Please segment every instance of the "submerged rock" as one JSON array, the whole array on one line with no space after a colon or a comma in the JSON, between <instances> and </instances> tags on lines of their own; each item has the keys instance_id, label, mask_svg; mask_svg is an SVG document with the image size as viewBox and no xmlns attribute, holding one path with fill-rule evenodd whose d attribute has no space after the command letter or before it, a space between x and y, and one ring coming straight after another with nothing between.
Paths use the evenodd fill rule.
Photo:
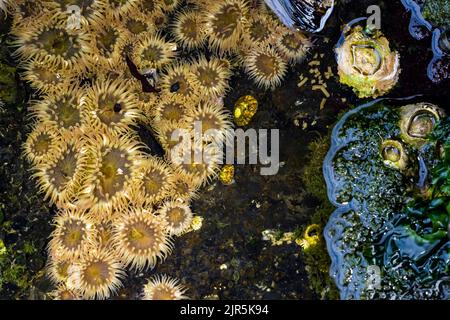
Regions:
<instances>
[{"instance_id":1,"label":"submerged rock","mask_svg":"<svg viewBox=\"0 0 450 320\"><path fill-rule=\"evenodd\" d=\"M418 204L408 202L413 198L423 199L430 204L430 194L435 178L433 169L439 162L439 146L441 142L428 139L435 125L444 115L442 110L429 103L408 104L397 108L395 101L382 100L375 103L364 105L346 114L339 122L333 131L331 147L324 162L324 172L330 200L337 208L330 218L324 232L328 250L332 260L331 275L335 280L343 299L405 299L450 298L449 291L448 266L450 255L450 243L447 236L448 212L442 211L428 216L427 210L417 209Z\"/></svg>"}]
</instances>

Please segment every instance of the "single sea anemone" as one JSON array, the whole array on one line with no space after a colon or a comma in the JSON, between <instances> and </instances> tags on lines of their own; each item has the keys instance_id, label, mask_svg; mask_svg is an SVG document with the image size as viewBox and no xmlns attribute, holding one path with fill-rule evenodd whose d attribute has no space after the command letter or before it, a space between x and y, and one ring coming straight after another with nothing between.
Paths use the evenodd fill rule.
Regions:
<instances>
[{"instance_id":1,"label":"single sea anemone","mask_svg":"<svg viewBox=\"0 0 450 320\"><path fill-rule=\"evenodd\" d=\"M43 10L42 3L34 0L15 0L14 3L10 0L10 4L13 4L13 8L14 16L13 24L11 28L11 33L16 34L20 29L25 28L36 22L36 18L41 14Z\"/></svg>"},{"instance_id":2,"label":"single sea anemone","mask_svg":"<svg viewBox=\"0 0 450 320\"><path fill-rule=\"evenodd\" d=\"M178 280L169 277L165 275L156 275L149 279L148 283L144 287L143 300L177 300L188 299L185 295L187 289L181 285L180 285Z\"/></svg>"},{"instance_id":3,"label":"single sea anemone","mask_svg":"<svg viewBox=\"0 0 450 320\"><path fill-rule=\"evenodd\" d=\"M76 86L68 87L64 87L60 86L61 91L57 93L49 95L46 99L40 101L31 107L32 114L39 121L47 124L55 129L61 135L66 138L73 138L79 136L83 131L86 121L86 115L83 111L83 106L80 102L82 94L82 89Z\"/></svg>"},{"instance_id":4,"label":"single sea anemone","mask_svg":"<svg viewBox=\"0 0 450 320\"><path fill-rule=\"evenodd\" d=\"M172 241L166 229L166 223L164 219L140 208L134 208L129 211L123 212L122 216L115 221L115 232L114 239L118 254L122 262L126 265L130 265L132 269L140 270L147 268L153 268L159 259L163 261L172 249Z\"/></svg>"},{"instance_id":5,"label":"single sea anemone","mask_svg":"<svg viewBox=\"0 0 450 320\"><path fill-rule=\"evenodd\" d=\"M129 131L129 126L135 124L140 114L138 106L138 102L134 93L134 86L128 81L119 78L114 80L108 79L99 79L88 89L82 99L82 104L89 114L90 125L94 128L101 130L116 133Z\"/></svg>"},{"instance_id":6,"label":"single sea anemone","mask_svg":"<svg viewBox=\"0 0 450 320\"><path fill-rule=\"evenodd\" d=\"M259 13L253 14L249 17L249 21L246 32L244 32L245 45L250 48L260 46L265 46L270 44L275 41L277 36L276 31L280 24L270 15L266 13L262 12L257 12Z\"/></svg>"},{"instance_id":7,"label":"single sea anemone","mask_svg":"<svg viewBox=\"0 0 450 320\"><path fill-rule=\"evenodd\" d=\"M209 6L206 8L205 19L205 30L208 35L209 43L212 48L221 53L222 53L234 50L238 45L243 33L247 21L248 7L246 0L225 0L218 2L211 2Z\"/></svg>"},{"instance_id":8,"label":"single sea anemone","mask_svg":"<svg viewBox=\"0 0 450 320\"><path fill-rule=\"evenodd\" d=\"M224 95L228 87L228 81L232 74L229 68L223 62L223 60L217 58L213 58L208 61L205 57L201 57L198 61L194 62L192 68L193 79L198 84L198 89L204 96L216 98Z\"/></svg>"},{"instance_id":9,"label":"single sea anemone","mask_svg":"<svg viewBox=\"0 0 450 320\"><path fill-rule=\"evenodd\" d=\"M31 163L36 164L47 162L53 159L60 149L62 142L62 138L54 128L44 123L39 124L35 125L32 131L29 135L24 145L24 153L26 157Z\"/></svg>"},{"instance_id":10,"label":"single sea anemone","mask_svg":"<svg viewBox=\"0 0 450 320\"><path fill-rule=\"evenodd\" d=\"M188 202L198 197L198 190L203 182L198 179L192 177L192 175L187 174L180 170L176 170L174 174L174 186L171 193L169 200L174 199L182 201Z\"/></svg>"},{"instance_id":11,"label":"single sea anemone","mask_svg":"<svg viewBox=\"0 0 450 320\"><path fill-rule=\"evenodd\" d=\"M206 39L206 34L203 22L202 17L199 12L193 11L185 11L177 15L173 24L172 31L175 39L184 47L190 50L200 47L204 43Z\"/></svg>"},{"instance_id":12,"label":"single sea anemone","mask_svg":"<svg viewBox=\"0 0 450 320\"><path fill-rule=\"evenodd\" d=\"M158 214L166 220L167 224L167 229L171 235L179 236L188 230L191 224L193 216L192 212L189 206L179 201L166 201L158 211Z\"/></svg>"},{"instance_id":13,"label":"single sea anemone","mask_svg":"<svg viewBox=\"0 0 450 320\"><path fill-rule=\"evenodd\" d=\"M172 95L179 96L185 99L195 100L195 98L198 94L198 88L195 83L192 71L189 65L185 63L176 63L171 65L166 68L165 73L162 77L160 82L163 93L169 96Z\"/></svg>"},{"instance_id":14,"label":"single sea anemone","mask_svg":"<svg viewBox=\"0 0 450 320\"><path fill-rule=\"evenodd\" d=\"M56 289L49 294L53 299L54 300L80 300L81 298L81 293L77 290L68 288L66 284L62 283L56 287Z\"/></svg>"},{"instance_id":15,"label":"single sea anemone","mask_svg":"<svg viewBox=\"0 0 450 320\"><path fill-rule=\"evenodd\" d=\"M127 16L131 16L135 14L133 13L139 12L139 6L140 0L96 0L92 7L94 11L95 10L99 12L104 15L104 18L108 19L112 18L115 19L121 18Z\"/></svg>"},{"instance_id":16,"label":"single sea anemone","mask_svg":"<svg viewBox=\"0 0 450 320\"><path fill-rule=\"evenodd\" d=\"M53 67L66 72L80 72L84 70L86 66L86 55L89 39L86 33L79 31L73 31L66 28L65 21L56 15L45 14L39 17L39 21L28 28L24 29L17 35L17 39L15 43L18 47L15 53L16 56L22 60L34 59L39 62L50 67Z\"/></svg>"},{"instance_id":17,"label":"single sea anemone","mask_svg":"<svg viewBox=\"0 0 450 320\"><path fill-rule=\"evenodd\" d=\"M71 76L61 71L54 67L51 67L40 62L35 60L31 60L24 63L22 67L25 71L21 75L22 79L30 83L30 85L40 93L43 94L52 94L56 93L65 82L70 82Z\"/></svg>"},{"instance_id":18,"label":"single sea anemone","mask_svg":"<svg viewBox=\"0 0 450 320\"><path fill-rule=\"evenodd\" d=\"M276 48L285 58L291 62L300 62L304 60L306 56L308 51L312 45L310 39L306 35L299 31L295 31L285 28L280 28L283 30L282 34L277 37Z\"/></svg>"},{"instance_id":19,"label":"single sea anemone","mask_svg":"<svg viewBox=\"0 0 450 320\"><path fill-rule=\"evenodd\" d=\"M136 15L124 17L121 23L124 28L136 39L140 36L144 35L145 33L152 34L157 30L151 20L145 14L141 13L137 13Z\"/></svg>"},{"instance_id":20,"label":"single sea anemone","mask_svg":"<svg viewBox=\"0 0 450 320\"><path fill-rule=\"evenodd\" d=\"M125 273L123 270L123 266L116 257L116 255L111 251L103 247L97 249L93 248L76 263L69 268L69 278L67 282L68 289L75 290L80 292L83 299L105 299L116 292L122 285L121 280L125 277Z\"/></svg>"},{"instance_id":21,"label":"single sea anemone","mask_svg":"<svg viewBox=\"0 0 450 320\"><path fill-rule=\"evenodd\" d=\"M256 48L249 52L247 56L244 58L245 62L244 63L246 71L258 86L266 89L273 88L281 84L281 81L284 77L287 71L287 64L279 54L273 49L269 47L262 47L260 48Z\"/></svg>"},{"instance_id":22,"label":"single sea anemone","mask_svg":"<svg viewBox=\"0 0 450 320\"><path fill-rule=\"evenodd\" d=\"M41 1L44 8L51 10L55 10L66 15L66 19L70 19L73 14L76 19L73 23L75 23L74 27L78 28L78 23L80 23L80 27L88 25L97 19L100 14L98 10L94 9L94 5L99 1L97 0L51 0L49 1Z\"/></svg>"},{"instance_id":23,"label":"single sea anemone","mask_svg":"<svg viewBox=\"0 0 450 320\"><path fill-rule=\"evenodd\" d=\"M152 113L154 118L154 122L157 123L161 122L161 121L175 124L179 124L185 114L190 107L190 103L178 96L168 96L170 97L161 100L156 107Z\"/></svg>"},{"instance_id":24,"label":"single sea anemone","mask_svg":"<svg viewBox=\"0 0 450 320\"><path fill-rule=\"evenodd\" d=\"M68 281L68 270L70 266L74 263L73 259L67 258L62 258L59 256L50 256L46 267L46 271L49 279L55 284Z\"/></svg>"},{"instance_id":25,"label":"single sea anemone","mask_svg":"<svg viewBox=\"0 0 450 320\"><path fill-rule=\"evenodd\" d=\"M84 210L81 210L74 207L67 207L59 212L53 221L56 227L51 235L51 239L48 245L50 256L59 259L78 259L87 254L92 247L91 245L94 241L95 235L94 223L88 216Z\"/></svg>"},{"instance_id":26,"label":"single sea anemone","mask_svg":"<svg viewBox=\"0 0 450 320\"><path fill-rule=\"evenodd\" d=\"M155 204L170 194L172 190L174 181L173 180L173 170L164 162L155 158L144 159L138 169L138 177L139 183L136 183L134 187L134 194L133 198L135 203L143 204L144 208Z\"/></svg>"},{"instance_id":27,"label":"single sea anemone","mask_svg":"<svg viewBox=\"0 0 450 320\"><path fill-rule=\"evenodd\" d=\"M37 179L40 191L45 194L45 199L49 198L51 202L60 205L71 203L77 196L80 191L80 185L85 174L85 170L88 159L84 149L77 142L73 143L64 140L54 158L38 166L33 176Z\"/></svg>"},{"instance_id":28,"label":"single sea anemone","mask_svg":"<svg viewBox=\"0 0 450 320\"><path fill-rule=\"evenodd\" d=\"M166 12L170 12L174 11L180 2L179 0L160 0L159 3L160 8L164 11Z\"/></svg>"},{"instance_id":29,"label":"single sea anemone","mask_svg":"<svg viewBox=\"0 0 450 320\"><path fill-rule=\"evenodd\" d=\"M180 122L179 123L169 122L157 122L153 121L152 125L154 129L157 138L166 153L169 153L172 149L174 147L183 141L183 136L176 133L183 133L179 130L186 130L188 133L188 126Z\"/></svg>"},{"instance_id":30,"label":"single sea anemone","mask_svg":"<svg viewBox=\"0 0 450 320\"><path fill-rule=\"evenodd\" d=\"M173 43L165 41L159 34L148 34L146 33L139 37L139 40L134 44L131 58L141 73L144 74L153 69L159 69L171 62L171 60L175 57L177 46Z\"/></svg>"},{"instance_id":31,"label":"single sea anemone","mask_svg":"<svg viewBox=\"0 0 450 320\"><path fill-rule=\"evenodd\" d=\"M129 136L116 136L103 134L97 137L91 137L86 144L88 149L87 152L90 159L86 171L86 178L83 184L81 193L77 204L84 208L90 208L90 213L99 221L109 218L128 204L131 186L136 182L136 178L137 168L142 160L141 145L134 139Z\"/></svg>"}]
</instances>

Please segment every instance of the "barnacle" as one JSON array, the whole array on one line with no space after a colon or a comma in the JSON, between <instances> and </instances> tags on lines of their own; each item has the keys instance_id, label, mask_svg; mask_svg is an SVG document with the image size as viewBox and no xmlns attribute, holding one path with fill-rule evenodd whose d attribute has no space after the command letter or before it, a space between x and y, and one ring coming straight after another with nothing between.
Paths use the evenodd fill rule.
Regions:
<instances>
[{"instance_id":1,"label":"barnacle","mask_svg":"<svg viewBox=\"0 0 450 320\"><path fill-rule=\"evenodd\" d=\"M59 205L63 205L71 202L75 200L80 190L80 185L84 177L86 165L88 160L84 149L79 142L71 142L65 141L58 150L53 159L39 166L33 176L37 181L40 191L45 194L45 199L50 199L51 203L55 203Z\"/></svg>"},{"instance_id":2,"label":"barnacle","mask_svg":"<svg viewBox=\"0 0 450 320\"><path fill-rule=\"evenodd\" d=\"M203 22L200 13L193 11L186 11L177 15L173 24L172 31L176 41L180 43L184 47L190 50L200 47L204 43L206 39L206 34Z\"/></svg>"},{"instance_id":3,"label":"barnacle","mask_svg":"<svg viewBox=\"0 0 450 320\"><path fill-rule=\"evenodd\" d=\"M126 205L130 196L130 190L133 183L136 183L136 170L142 159L141 148L140 144L128 136L123 136L101 135L90 139L87 143L87 151L91 161L87 164L86 176L79 199L78 204L83 207L90 208L90 213L96 217L96 220L102 220L109 217L115 212Z\"/></svg>"},{"instance_id":4,"label":"barnacle","mask_svg":"<svg viewBox=\"0 0 450 320\"><path fill-rule=\"evenodd\" d=\"M81 295L83 299L105 299L118 290L122 285L121 280L125 277L125 273L123 270L123 266L119 261L114 253L103 247L101 248L90 250L87 254L83 255L80 260L69 268L69 278L67 282L67 287L72 290L77 290Z\"/></svg>"},{"instance_id":5,"label":"barnacle","mask_svg":"<svg viewBox=\"0 0 450 320\"><path fill-rule=\"evenodd\" d=\"M26 157L30 162L34 164L43 163L49 161L53 159L57 153L62 143L61 137L58 133L53 127L43 123L35 125L32 131L29 135L24 145L24 153Z\"/></svg>"},{"instance_id":6,"label":"barnacle","mask_svg":"<svg viewBox=\"0 0 450 320\"><path fill-rule=\"evenodd\" d=\"M93 221L88 216L85 211L70 207L60 211L54 220L55 228L51 235L52 238L48 245L50 256L59 259L77 259L87 254L91 248L90 246L94 239L95 230Z\"/></svg>"},{"instance_id":7,"label":"barnacle","mask_svg":"<svg viewBox=\"0 0 450 320\"><path fill-rule=\"evenodd\" d=\"M146 33L139 38L139 40L133 45L132 59L140 71L143 75L152 69L159 69L171 62L175 55L177 49L176 44L166 41L158 34L148 34Z\"/></svg>"},{"instance_id":8,"label":"barnacle","mask_svg":"<svg viewBox=\"0 0 450 320\"><path fill-rule=\"evenodd\" d=\"M138 179L139 183L134 184L133 194L133 198L136 203L140 203L145 207L155 204L166 197L171 195L174 185L174 176L173 171L167 164L160 160L155 158L148 158L142 161L138 169Z\"/></svg>"},{"instance_id":9,"label":"barnacle","mask_svg":"<svg viewBox=\"0 0 450 320\"><path fill-rule=\"evenodd\" d=\"M153 268L158 260L164 260L172 249L172 241L166 229L166 224L163 218L155 215L148 211L138 208L134 208L124 212L120 218L115 222L115 229L114 240L117 246L117 252L124 264L129 265L134 269L139 270L147 268Z\"/></svg>"},{"instance_id":10,"label":"barnacle","mask_svg":"<svg viewBox=\"0 0 450 320\"><path fill-rule=\"evenodd\" d=\"M273 88L281 84L281 81L284 77L287 71L287 64L279 54L273 49L269 47L263 47L261 48L257 48L249 52L244 59L244 64L246 71L258 86L266 89Z\"/></svg>"},{"instance_id":11,"label":"barnacle","mask_svg":"<svg viewBox=\"0 0 450 320\"><path fill-rule=\"evenodd\" d=\"M238 43L241 39L247 20L248 9L247 2L243 0L224 0L226 1L215 2L211 2L206 9L205 16L205 29L207 34L210 47L221 53L232 51L238 47Z\"/></svg>"},{"instance_id":12,"label":"barnacle","mask_svg":"<svg viewBox=\"0 0 450 320\"><path fill-rule=\"evenodd\" d=\"M202 57L195 61L192 67L193 80L195 81L197 85L199 90L203 96L210 97L218 97L223 96L228 88L228 81L231 76L231 72L229 68L225 65L221 59L215 58L208 60L204 57Z\"/></svg>"},{"instance_id":13,"label":"barnacle","mask_svg":"<svg viewBox=\"0 0 450 320\"><path fill-rule=\"evenodd\" d=\"M158 213L166 221L167 225L166 229L168 230L170 234L178 236L182 234L188 230L191 224L193 216L192 212L188 205L178 201L166 201L159 210Z\"/></svg>"},{"instance_id":14,"label":"barnacle","mask_svg":"<svg viewBox=\"0 0 450 320\"><path fill-rule=\"evenodd\" d=\"M336 49L336 57L338 65L338 69L341 83L348 85L352 88L359 98L373 97L374 98L384 95L394 87L398 80L400 71L399 53L390 50L389 42L379 30L373 34L369 34L363 30L361 26L357 26L351 29L349 27L343 41Z\"/></svg>"},{"instance_id":15,"label":"barnacle","mask_svg":"<svg viewBox=\"0 0 450 320\"><path fill-rule=\"evenodd\" d=\"M114 80L108 78L104 80L99 79L88 89L82 99L82 104L89 114L90 125L99 130L116 133L121 132L127 132L130 126L135 124L140 115L138 106L138 102L134 93L134 87L131 82L118 78Z\"/></svg>"},{"instance_id":16,"label":"barnacle","mask_svg":"<svg viewBox=\"0 0 450 320\"><path fill-rule=\"evenodd\" d=\"M187 289L180 285L178 280L169 277L165 275L156 275L149 279L149 280L144 287L143 300L177 300L188 299L185 295Z\"/></svg>"}]
</instances>

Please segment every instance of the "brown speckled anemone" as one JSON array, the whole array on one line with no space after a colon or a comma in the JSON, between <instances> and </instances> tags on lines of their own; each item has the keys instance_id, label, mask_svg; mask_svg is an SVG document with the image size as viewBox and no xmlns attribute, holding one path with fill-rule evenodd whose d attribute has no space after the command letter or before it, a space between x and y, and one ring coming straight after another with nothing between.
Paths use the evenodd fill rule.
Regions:
<instances>
[{"instance_id":1,"label":"brown speckled anemone","mask_svg":"<svg viewBox=\"0 0 450 320\"><path fill-rule=\"evenodd\" d=\"M80 300L81 298L81 293L77 290L68 288L66 284L62 283L56 287L56 289L49 294L53 299L54 300Z\"/></svg>"},{"instance_id":2,"label":"brown speckled anemone","mask_svg":"<svg viewBox=\"0 0 450 320\"><path fill-rule=\"evenodd\" d=\"M223 61L223 60L217 58L213 58L208 61L205 57L200 57L198 61L194 62L192 68L193 78L199 89L202 94L206 97L211 97L216 98L224 95L229 86L228 81L231 76L231 71Z\"/></svg>"},{"instance_id":3,"label":"brown speckled anemone","mask_svg":"<svg viewBox=\"0 0 450 320\"><path fill-rule=\"evenodd\" d=\"M191 106L190 101L183 99L178 96L169 96L169 97L162 99L154 109L152 113L153 117L155 123L159 123L157 124L161 126L161 122L166 122L174 124L179 124L183 117Z\"/></svg>"},{"instance_id":4,"label":"brown speckled anemone","mask_svg":"<svg viewBox=\"0 0 450 320\"><path fill-rule=\"evenodd\" d=\"M304 60L306 56L312 45L311 41L306 35L299 31L293 31L286 28L282 27L283 32L277 37L276 47L279 52L288 60L293 63L296 62L300 62Z\"/></svg>"},{"instance_id":5,"label":"brown speckled anemone","mask_svg":"<svg viewBox=\"0 0 450 320\"><path fill-rule=\"evenodd\" d=\"M126 275L123 270L123 266L112 251L104 247L92 249L75 264L69 268L69 278L67 285L69 289L76 290L80 292L83 299L107 299L119 289L122 285L122 280Z\"/></svg>"},{"instance_id":6,"label":"brown speckled anemone","mask_svg":"<svg viewBox=\"0 0 450 320\"><path fill-rule=\"evenodd\" d=\"M90 33L92 39L87 47L87 51L89 54L89 60L91 65L106 68L113 68L120 64L125 64L123 53L125 47L130 37L128 32L120 25L114 21L102 21L92 25Z\"/></svg>"},{"instance_id":7,"label":"brown speckled anemone","mask_svg":"<svg viewBox=\"0 0 450 320\"><path fill-rule=\"evenodd\" d=\"M233 126L229 112L221 105L209 101L205 102L203 101L195 108L190 108L182 119L182 122L188 123L190 129L200 129L199 125L201 124L202 139L206 142L210 142L214 138L222 139L226 137L229 132L228 132ZM214 130L213 132L206 132L209 130ZM212 135L207 134L212 133Z\"/></svg>"},{"instance_id":8,"label":"brown speckled anemone","mask_svg":"<svg viewBox=\"0 0 450 320\"><path fill-rule=\"evenodd\" d=\"M244 64L246 71L249 75L260 88L271 89L281 84L281 82L287 72L287 64L283 59L274 49L267 47L263 47L261 48L256 48L249 52L245 58Z\"/></svg>"},{"instance_id":9,"label":"brown speckled anemone","mask_svg":"<svg viewBox=\"0 0 450 320\"><path fill-rule=\"evenodd\" d=\"M166 201L163 205L158 211L159 215L165 219L167 223L167 229L171 235L179 236L186 232L190 227L192 221L193 215L191 210L189 206L179 201Z\"/></svg>"},{"instance_id":10,"label":"brown speckled anemone","mask_svg":"<svg viewBox=\"0 0 450 320\"><path fill-rule=\"evenodd\" d=\"M88 89L82 99L82 104L89 114L89 120L92 128L106 132L119 133L128 132L130 126L135 124L140 115L138 104L134 91L136 87L128 81L118 78L114 80L100 78Z\"/></svg>"},{"instance_id":11,"label":"brown speckled anemone","mask_svg":"<svg viewBox=\"0 0 450 320\"><path fill-rule=\"evenodd\" d=\"M121 260L125 265L129 265L132 269L141 270L154 267L158 260L164 260L172 249L172 241L166 229L166 224L163 218L141 208L134 208L123 213L122 217L115 221L115 234L114 236L116 248Z\"/></svg>"},{"instance_id":12,"label":"brown speckled anemone","mask_svg":"<svg viewBox=\"0 0 450 320\"><path fill-rule=\"evenodd\" d=\"M240 40L241 40L245 25L247 23L248 5L246 0L224 0L222 1L212 1L207 8L205 14L205 28L208 35L209 43L211 47L220 53L232 51L237 48Z\"/></svg>"},{"instance_id":13,"label":"brown speckled anemone","mask_svg":"<svg viewBox=\"0 0 450 320\"><path fill-rule=\"evenodd\" d=\"M175 43L167 42L158 34L152 34L144 33L133 46L132 59L141 73L146 73L152 69L159 69L172 61L175 56L177 47Z\"/></svg>"},{"instance_id":14,"label":"brown speckled anemone","mask_svg":"<svg viewBox=\"0 0 450 320\"><path fill-rule=\"evenodd\" d=\"M68 279L68 270L70 266L74 263L73 259L67 258L63 258L56 256L49 256L49 258L46 267L46 272L48 277L54 285L61 282L66 282Z\"/></svg>"},{"instance_id":15,"label":"brown speckled anemone","mask_svg":"<svg viewBox=\"0 0 450 320\"><path fill-rule=\"evenodd\" d=\"M89 218L85 211L72 207L67 207L59 212L57 216L54 219L55 229L51 235L51 239L48 245L49 253L50 257L57 259L74 259L70 261L75 261L89 252L92 248L92 244L95 238L96 229L95 230L93 221Z\"/></svg>"},{"instance_id":16,"label":"brown speckled anemone","mask_svg":"<svg viewBox=\"0 0 450 320\"><path fill-rule=\"evenodd\" d=\"M250 16L248 25L247 30L244 34L244 45L251 48L257 46L269 45L276 40L277 35L276 30L279 26L278 22L271 15L261 12L256 13Z\"/></svg>"},{"instance_id":17,"label":"brown speckled anemone","mask_svg":"<svg viewBox=\"0 0 450 320\"><path fill-rule=\"evenodd\" d=\"M206 39L206 35L205 28L203 23L201 13L194 11L185 11L177 15L173 24L172 29L172 33L176 41L181 44L181 46L190 50L197 48L203 45Z\"/></svg>"},{"instance_id":18,"label":"brown speckled anemone","mask_svg":"<svg viewBox=\"0 0 450 320\"><path fill-rule=\"evenodd\" d=\"M14 54L21 60L33 59L45 65L56 68L67 73L80 73L85 69L87 61L86 56L87 46L89 39L86 33L79 30L71 30L67 28L66 21L58 15L45 14L39 17L39 21L35 23L30 27L25 29L21 29L20 34L17 34L17 39L14 43L19 47Z\"/></svg>"},{"instance_id":19,"label":"brown speckled anemone","mask_svg":"<svg viewBox=\"0 0 450 320\"><path fill-rule=\"evenodd\" d=\"M51 126L65 138L76 138L83 132L86 121L86 115L83 111L83 106L80 102L82 94L82 90L76 86L68 87L61 86L59 92L54 94L49 95L46 99L40 101L32 106L31 109L33 115L38 121L46 123Z\"/></svg>"},{"instance_id":20,"label":"brown speckled anemone","mask_svg":"<svg viewBox=\"0 0 450 320\"><path fill-rule=\"evenodd\" d=\"M98 0L93 4L92 8L99 11L106 19L116 19L127 16L132 15L137 12L139 12L139 6L140 0Z\"/></svg>"},{"instance_id":21,"label":"brown speckled anemone","mask_svg":"<svg viewBox=\"0 0 450 320\"><path fill-rule=\"evenodd\" d=\"M156 31L155 27L151 19L149 19L144 13L140 12L131 16L127 16L122 19L122 26L135 38L142 36L146 33L152 34Z\"/></svg>"},{"instance_id":22,"label":"brown speckled anemone","mask_svg":"<svg viewBox=\"0 0 450 320\"><path fill-rule=\"evenodd\" d=\"M60 90L60 86L67 82L70 82L71 76L53 67L43 64L38 61L34 60L26 61L22 66L25 71L21 74L21 78L25 81L29 82L29 84L41 94L54 94Z\"/></svg>"},{"instance_id":23,"label":"brown speckled anemone","mask_svg":"<svg viewBox=\"0 0 450 320\"><path fill-rule=\"evenodd\" d=\"M144 290L142 300L178 300L189 299L185 295L187 289L181 285L180 285L178 280L169 277L165 275L156 275L149 279L148 283L144 286Z\"/></svg>"},{"instance_id":24,"label":"brown speckled anemone","mask_svg":"<svg viewBox=\"0 0 450 320\"><path fill-rule=\"evenodd\" d=\"M148 158L143 160L138 170L138 177L139 183L136 183L133 188L133 202L143 205L145 207L151 206L157 203L164 198L170 195L174 185L174 179L173 170L164 162L156 158Z\"/></svg>"},{"instance_id":25,"label":"brown speckled anemone","mask_svg":"<svg viewBox=\"0 0 450 320\"><path fill-rule=\"evenodd\" d=\"M88 150L88 155L90 158L87 168L86 178L84 182L78 204L83 207L88 208L97 221L103 221L110 218L114 212L119 211L128 204L128 200L130 196L130 188L136 181L136 170L142 160L141 145L134 139L128 136L103 135L89 138L87 142Z\"/></svg>"},{"instance_id":26,"label":"brown speckled anemone","mask_svg":"<svg viewBox=\"0 0 450 320\"><path fill-rule=\"evenodd\" d=\"M198 97L198 88L195 84L191 68L187 63L182 63L178 62L167 67L164 74L161 79L160 84L163 91L163 94L179 96L185 99L190 99L194 100L197 95Z\"/></svg>"},{"instance_id":27,"label":"brown speckled anemone","mask_svg":"<svg viewBox=\"0 0 450 320\"><path fill-rule=\"evenodd\" d=\"M45 194L45 199L50 199L51 202L60 206L70 203L77 198L80 191L80 185L84 177L88 158L84 149L79 142L70 143L68 140L63 142L57 153L53 159L44 163L37 167L33 177L37 179L40 191Z\"/></svg>"},{"instance_id":28,"label":"brown speckled anemone","mask_svg":"<svg viewBox=\"0 0 450 320\"><path fill-rule=\"evenodd\" d=\"M50 161L54 158L60 148L62 144L62 138L54 128L44 123L39 124L35 125L32 131L29 135L24 145L24 154L30 163L39 164Z\"/></svg>"}]
</instances>

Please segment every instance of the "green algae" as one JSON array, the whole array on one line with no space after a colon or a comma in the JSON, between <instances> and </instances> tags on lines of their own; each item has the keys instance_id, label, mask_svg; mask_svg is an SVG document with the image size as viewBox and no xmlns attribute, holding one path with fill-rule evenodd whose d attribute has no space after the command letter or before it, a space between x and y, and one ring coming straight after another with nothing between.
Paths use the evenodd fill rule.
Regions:
<instances>
[{"instance_id":1,"label":"green algae","mask_svg":"<svg viewBox=\"0 0 450 320\"><path fill-rule=\"evenodd\" d=\"M447 0L429 0L425 2L422 13L424 18L432 23L436 26L444 28L450 27L450 2Z\"/></svg>"}]
</instances>

